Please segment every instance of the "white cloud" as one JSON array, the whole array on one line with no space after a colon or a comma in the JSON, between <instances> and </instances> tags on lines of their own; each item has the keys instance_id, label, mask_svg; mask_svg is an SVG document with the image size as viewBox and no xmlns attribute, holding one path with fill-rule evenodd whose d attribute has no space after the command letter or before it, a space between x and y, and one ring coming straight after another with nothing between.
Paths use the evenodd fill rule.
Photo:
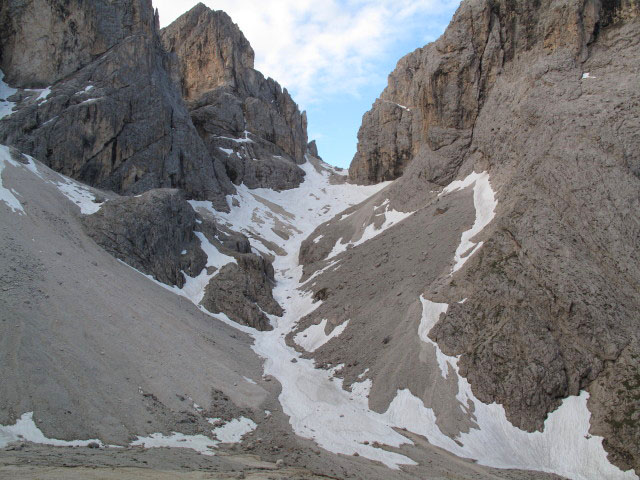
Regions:
<instances>
[{"instance_id":1,"label":"white cloud","mask_svg":"<svg viewBox=\"0 0 640 480\"><path fill-rule=\"evenodd\" d=\"M396 53L392 50L399 42L412 36L432 40L443 28L442 22L433 22L434 16L449 12L459 4L459 0L279 0L205 0L210 8L226 11L239 26L256 51L256 68L289 89L297 102L304 106L336 94L358 95L361 88L388 75L376 68L381 58L394 53L396 58L407 52ZM197 2L176 2L169 0L157 0L153 3L159 8L162 26L166 25Z\"/></svg>"}]
</instances>

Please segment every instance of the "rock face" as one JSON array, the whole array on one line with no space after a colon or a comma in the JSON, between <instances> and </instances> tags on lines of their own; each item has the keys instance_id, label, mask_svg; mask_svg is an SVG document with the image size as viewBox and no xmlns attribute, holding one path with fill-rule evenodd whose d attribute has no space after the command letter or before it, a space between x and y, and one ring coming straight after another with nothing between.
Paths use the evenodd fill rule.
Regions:
<instances>
[{"instance_id":1,"label":"rock face","mask_svg":"<svg viewBox=\"0 0 640 480\"><path fill-rule=\"evenodd\" d=\"M547 1L536 3L469 1L462 4L451 25L440 39L405 56L390 75L388 85L370 111L365 114L358 136L358 149L350 168L350 178L357 183L370 184L399 177L408 163L417 155L430 156L432 165L429 178L436 183L447 184L468 150L479 113L504 66L533 49L548 53L563 49L578 62L585 60L587 47L599 30L620 19L634 15L638 8L637 1L624 1L603 2L602 8L596 1Z\"/></svg>"},{"instance_id":2,"label":"rock face","mask_svg":"<svg viewBox=\"0 0 640 480\"><path fill-rule=\"evenodd\" d=\"M166 49L177 56L172 70L175 81L180 85L196 128L204 140L211 155L224 163L229 178L236 184L244 183L251 188L264 187L282 189L295 187L303 180L303 172L295 165L304 163L307 150L306 114L301 112L286 90L254 69L254 53L248 41L225 12L211 10L201 3L162 30L162 39Z\"/></svg>"},{"instance_id":3,"label":"rock face","mask_svg":"<svg viewBox=\"0 0 640 480\"><path fill-rule=\"evenodd\" d=\"M173 189L158 189L149 191L137 197L123 197L106 202L97 213L82 218L87 232L97 243L114 256L143 272L154 276L158 281L171 285L183 286L185 282L182 270L190 276L197 276L206 265L206 257L194 232L196 225L196 215L181 191Z\"/></svg>"},{"instance_id":4,"label":"rock face","mask_svg":"<svg viewBox=\"0 0 640 480\"><path fill-rule=\"evenodd\" d=\"M357 152L349 171L353 182L373 183L401 176L408 165L417 162L412 174L442 186L473 171L488 170L499 203L495 219L483 233L484 245L461 270L427 290L435 300L452 305L429 335L449 355L460 355L460 369L481 401L502 403L512 423L527 430L541 429L548 413L556 408L562 399L585 389L590 392L591 433L604 436L610 460L622 468L640 470L640 385L638 381L640 288L639 260L640 212L640 95L634 73L640 57L640 4L634 1L551 0L520 2L470 0L462 3L446 33L437 41L404 57L389 78L389 85L362 121Z\"/></svg>"},{"instance_id":5,"label":"rock face","mask_svg":"<svg viewBox=\"0 0 640 480\"><path fill-rule=\"evenodd\" d=\"M7 83L22 88L43 88L53 84L89 64L129 36L137 34L152 36L155 23L153 11L147 1L116 0L109 2L84 2L77 0L62 2L46 2L34 0L6 0L0 8L0 42L1 48L0 67L5 73Z\"/></svg>"},{"instance_id":6,"label":"rock face","mask_svg":"<svg viewBox=\"0 0 640 480\"><path fill-rule=\"evenodd\" d=\"M0 140L34 156L55 170L94 186L125 194L137 194L153 188L181 188L191 198L210 200L220 209L228 208L223 195L235 192L221 163L210 155L194 127L180 94L168 75L171 59L162 48L151 3L146 0L107 2L73 2L34 0L29 2L3 2L0 13L3 28L0 43L2 68L8 82L18 87L51 86L43 92L25 90L16 94L17 110L0 120Z\"/></svg>"}]
</instances>

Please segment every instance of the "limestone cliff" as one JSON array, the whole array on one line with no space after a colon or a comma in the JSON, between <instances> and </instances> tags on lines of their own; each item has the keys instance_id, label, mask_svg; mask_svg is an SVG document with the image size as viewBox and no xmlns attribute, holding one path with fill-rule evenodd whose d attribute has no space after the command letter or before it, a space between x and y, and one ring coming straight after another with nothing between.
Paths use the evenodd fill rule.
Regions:
<instances>
[{"instance_id":1,"label":"limestone cliff","mask_svg":"<svg viewBox=\"0 0 640 480\"><path fill-rule=\"evenodd\" d=\"M295 165L304 163L307 150L307 127L306 114L301 112L287 91L272 79L265 79L262 74L254 69L254 53L248 41L226 13L212 10L199 4L162 31L162 39L167 50L177 56L173 71L174 80L180 85L195 125L213 157L221 160L225 165L228 176L236 184L244 183L251 188L266 187L281 189L297 186L303 178L303 172Z\"/></svg>"}]
</instances>

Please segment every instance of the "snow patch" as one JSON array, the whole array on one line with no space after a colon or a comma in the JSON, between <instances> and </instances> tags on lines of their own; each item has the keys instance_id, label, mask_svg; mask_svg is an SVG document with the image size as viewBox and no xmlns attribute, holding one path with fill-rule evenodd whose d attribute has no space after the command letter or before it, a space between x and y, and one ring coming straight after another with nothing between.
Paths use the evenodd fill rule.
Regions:
<instances>
[{"instance_id":1,"label":"snow patch","mask_svg":"<svg viewBox=\"0 0 640 480\"><path fill-rule=\"evenodd\" d=\"M32 90L39 93L38 97L36 98L36 102L39 102L43 100L43 103L46 103L47 99L47 98L51 92L51 87L47 87L44 89L36 90Z\"/></svg>"},{"instance_id":2,"label":"snow patch","mask_svg":"<svg viewBox=\"0 0 640 480\"><path fill-rule=\"evenodd\" d=\"M186 448L194 450L203 455L214 456L215 452L211 450L217 446L219 442L211 439L204 435L186 435L178 432L174 432L170 435L165 435L161 433L155 433L145 437L139 437L129 445L134 446L142 446L146 448L161 448L165 447L180 448Z\"/></svg>"},{"instance_id":3,"label":"snow patch","mask_svg":"<svg viewBox=\"0 0 640 480\"><path fill-rule=\"evenodd\" d=\"M440 196L474 185L474 203L476 214L475 222L470 229L462 233L461 241L455 253L454 262L451 273L452 274L459 270L474 253L483 246L483 242L476 243L471 240L487 226L495 216L495 210L497 206L497 202L495 194L490 185L488 172L477 173L473 172L464 179L451 182L440 194Z\"/></svg>"},{"instance_id":4,"label":"snow patch","mask_svg":"<svg viewBox=\"0 0 640 480\"><path fill-rule=\"evenodd\" d=\"M294 340L296 344L297 344L309 352L313 352L337 336L344 332L350 320L348 320L337 326L328 335L324 333L328 321L324 318L319 324L313 325L295 335Z\"/></svg>"},{"instance_id":5,"label":"snow patch","mask_svg":"<svg viewBox=\"0 0 640 480\"><path fill-rule=\"evenodd\" d=\"M399 104L398 103L384 100L385 103L391 104L399 107L406 111L410 112L411 110L411 109L403 105Z\"/></svg>"},{"instance_id":6,"label":"snow patch","mask_svg":"<svg viewBox=\"0 0 640 480\"><path fill-rule=\"evenodd\" d=\"M438 321L442 313L446 313L449 304L430 302L420 295L420 301L422 302L423 310L420 324L418 330L419 338L426 343L433 345L436 351L437 361L439 367L443 378L447 378L449 369L448 364L448 358L441 352L436 343L431 340L428 336L428 334L433 327Z\"/></svg>"},{"instance_id":7,"label":"snow patch","mask_svg":"<svg viewBox=\"0 0 640 480\"><path fill-rule=\"evenodd\" d=\"M252 139L249 138L249 132L245 130L243 133L244 137L240 138L226 137L222 136L218 136L217 138L221 138L223 139L230 140L237 143L254 143Z\"/></svg>"},{"instance_id":8,"label":"snow patch","mask_svg":"<svg viewBox=\"0 0 640 480\"><path fill-rule=\"evenodd\" d=\"M348 247L355 247L366 242L374 238L392 226L411 216L414 212L402 212L393 210L389 210L388 200L379 207L386 205L385 212L382 214L386 217L383 223L379 228L376 228L373 222L367 225L360 238L355 241L343 243L341 238L335 245L327 257L329 259L346 251Z\"/></svg>"},{"instance_id":9,"label":"snow patch","mask_svg":"<svg viewBox=\"0 0 640 480\"><path fill-rule=\"evenodd\" d=\"M77 440L69 441L47 438L34 422L33 417L33 412L26 412L16 421L15 425L5 426L0 425L0 448L4 448L10 443L20 441L26 441L39 444L58 446L77 447L86 446L91 443L96 443L102 447L104 447L101 441L96 439L84 440Z\"/></svg>"},{"instance_id":10,"label":"snow patch","mask_svg":"<svg viewBox=\"0 0 640 480\"><path fill-rule=\"evenodd\" d=\"M58 117L57 115L56 115L43 123L42 126L45 126L55 121Z\"/></svg>"},{"instance_id":11,"label":"snow patch","mask_svg":"<svg viewBox=\"0 0 640 480\"><path fill-rule=\"evenodd\" d=\"M234 152L234 150L232 149L228 149L220 147L218 147L219 149L220 150L225 153L225 154L229 156L233 154Z\"/></svg>"},{"instance_id":12,"label":"snow patch","mask_svg":"<svg viewBox=\"0 0 640 480\"><path fill-rule=\"evenodd\" d=\"M212 439L204 435L187 435L178 432L174 432L170 435L165 435L161 433L155 433L146 437L139 437L129 445L133 446L142 446L146 448L160 448L164 447L179 448L186 448L194 450L201 454L211 456L215 455L214 449L221 443L237 443L241 441L242 437L256 428L257 424L251 420L244 417L240 417L218 426L212 430L212 434L216 436L217 440ZM218 418L209 418L207 421L213 425L217 425L223 421ZM203 410L194 404L198 412Z\"/></svg>"},{"instance_id":13,"label":"snow patch","mask_svg":"<svg viewBox=\"0 0 640 480\"><path fill-rule=\"evenodd\" d=\"M0 119L11 114L15 105L15 102L8 101L7 98L13 96L17 91L17 89L12 88L3 81L4 77L4 73L0 69Z\"/></svg>"},{"instance_id":14,"label":"snow patch","mask_svg":"<svg viewBox=\"0 0 640 480\"><path fill-rule=\"evenodd\" d=\"M97 212L104 202L97 203L95 195L90 188L65 176L57 174L61 181L57 182L49 182L54 185L71 201L77 205L81 209L81 213L87 215ZM0 144L0 201L4 201L14 211L24 211L20 203L11 191L2 186L1 173L7 163L17 167L23 166L42 179L44 179L38 169L32 157L25 156L29 163L23 165L11 159L9 147Z\"/></svg>"},{"instance_id":15,"label":"snow patch","mask_svg":"<svg viewBox=\"0 0 640 480\"><path fill-rule=\"evenodd\" d=\"M96 202L96 195L86 186L67 178L63 178L63 181L59 182L54 182L54 184L69 200L77 205L80 209L82 214L89 215L97 212L101 207L104 202Z\"/></svg>"},{"instance_id":16,"label":"snow patch","mask_svg":"<svg viewBox=\"0 0 640 480\"><path fill-rule=\"evenodd\" d=\"M21 214L25 214L24 208L16 196L17 192L4 186L2 179L2 173L7 163L15 167L19 167L19 163L14 161L11 157L9 147L0 144L0 202L4 202L12 211Z\"/></svg>"},{"instance_id":17,"label":"snow patch","mask_svg":"<svg viewBox=\"0 0 640 480\"><path fill-rule=\"evenodd\" d=\"M212 430L213 433L221 443L237 443L241 441L243 436L250 432L254 431L257 427L257 424L250 419L244 417L240 417Z\"/></svg>"}]
</instances>

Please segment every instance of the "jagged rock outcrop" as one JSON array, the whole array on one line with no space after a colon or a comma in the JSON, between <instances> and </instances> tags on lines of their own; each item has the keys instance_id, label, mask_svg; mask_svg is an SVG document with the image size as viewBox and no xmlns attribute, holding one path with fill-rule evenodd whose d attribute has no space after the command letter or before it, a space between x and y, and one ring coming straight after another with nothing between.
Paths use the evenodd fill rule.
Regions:
<instances>
[{"instance_id":1,"label":"jagged rock outcrop","mask_svg":"<svg viewBox=\"0 0 640 480\"><path fill-rule=\"evenodd\" d=\"M319 155L316 140L313 140L309 142L307 146L307 150L312 157L317 158L321 158Z\"/></svg>"},{"instance_id":2,"label":"jagged rock outcrop","mask_svg":"<svg viewBox=\"0 0 640 480\"><path fill-rule=\"evenodd\" d=\"M98 212L83 218L83 222L89 236L110 253L126 263L168 285L176 285L181 288L185 282L183 271L192 277L197 276L205 266L207 259L194 232L196 225L196 214L179 189L156 189L135 197L122 197L106 202Z\"/></svg>"},{"instance_id":3,"label":"jagged rock outcrop","mask_svg":"<svg viewBox=\"0 0 640 480\"><path fill-rule=\"evenodd\" d=\"M206 289L202 304L208 310L215 313L224 312L233 320L260 330L269 330L273 328L265 313L281 316L283 312L282 307L272 298L272 290L274 283L274 272L271 263L260 256L250 253L236 255L237 264L228 264L210 281Z\"/></svg>"},{"instance_id":4,"label":"jagged rock outcrop","mask_svg":"<svg viewBox=\"0 0 640 480\"><path fill-rule=\"evenodd\" d=\"M150 0L80 1L11 0L0 5L0 63L7 82L19 90L11 98L15 110L0 120L0 140L36 157L57 171L91 185L134 197L111 200L97 213L86 218L84 224L94 240L113 255L168 285L184 286L184 273L197 277L207 261L193 230L207 230L216 247L238 258L239 266L229 265L207 290L207 305L215 312L225 311L231 318L264 329L270 324L263 312L281 314L280 306L271 297L273 270L269 262L252 253L247 238L239 234L218 232L215 225L195 225L195 213L185 199L210 200L218 210L229 210L225 195L236 192L231 180L254 187L286 188L300 184L305 173L295 164L304 162L307 148L306 119L285 90L253 69L253 49L228 16L199 5L161 34L172 52L166 52Z\"/></svg>"},{"instance_id":5,"label":"jagged rock outcrop","mask_svg":"<svg viewBox=\"0 0 640 480\"><path fill-rule=\"evenodd\" d=\"M502 403L512 423L527 430L541 429L545 418L566 397L585 389L590 392L591 433L604 436L610 460L624 469L640 469L640 383L637 376L640 342L637 313L640 309L640 217L640 95L635 74L640 48L640 4L634 1L552 0L525 2L470 0L463 3L442 38L402 59L389 79L389 85L362 121L358 151L349 170L353 181L370 184L399 177L410 162L417 162L411 174L442 186L474 170L488 170L499 202L495 220L482 233L484 244L460 271L425 290L427 297L451 304L430 334L447 355L460 355L460 369L481 401Z\"/></svg>"},{"instance_id":6,"label":"jagged rock outcrop","mask_svg":"<svg viewBox=\"0 0 640 480\"><path fill-rule=\"evenodd\" d=\"M194 127L180 94L167 73L172 61L162 48L150 0L79 2L33 0L28 2L3 2L0 12L0 20L5 27L0 36L1 64L7 81L15 87L51 86L45 92L22 90L11 99L18 103L12 114L0 120L0 140L36 157L55 170L94 186L125 194L137 194L157 187L182 189L192 198L212 201L217 208L228 209L223 195L235 192L221 163L210 155Z\"/></svg>"},{"instance_id":7,"label":"jagged rock outcrop","mask_svg":"<svg viewBox=\"0 0 640 480\"><path fill-rule=\"evenodd\" d=\"M230 263L215 271L208 270L209 274L215 273L206 287L202 305L213 313L223 312L236 322L262 330L268 330L272 328L264 312L281 316L282 309L272 296L274 281L274 271L270 261L252 252L249 240L241 234L220 229L208 218L201 219L186 200L183 192L176 189L155 189L133 197L121 197L105 202L98 212L81 218L88 235L99 245L118 259L163 283L181 288L185 285L185 274L196 278L207 266L207 257L194 231L200 231L217 250L235 259L235 263Z\"/></svg>"},{"instance_id":8,"label":"jagged rock outcrop","mask_svg":"<svg viewBox=\"0 0 640 480\"><path fill-rule=\"evenodd\" d=\"M288 92L272 79L265 79L262 74L254 69L254 53L248 41L226 13L211 10L201 3L162 30L162 40L167 50L176 55L171 75L181 87L183 95L188 104L193 121L213 157L224 163L229 177L236 184L244 183L251 188L263 187L284 189L299 186L304 174L296 164L304 163L307 150L306 113L301 113Z\"/></svg>"}]
</instances>

